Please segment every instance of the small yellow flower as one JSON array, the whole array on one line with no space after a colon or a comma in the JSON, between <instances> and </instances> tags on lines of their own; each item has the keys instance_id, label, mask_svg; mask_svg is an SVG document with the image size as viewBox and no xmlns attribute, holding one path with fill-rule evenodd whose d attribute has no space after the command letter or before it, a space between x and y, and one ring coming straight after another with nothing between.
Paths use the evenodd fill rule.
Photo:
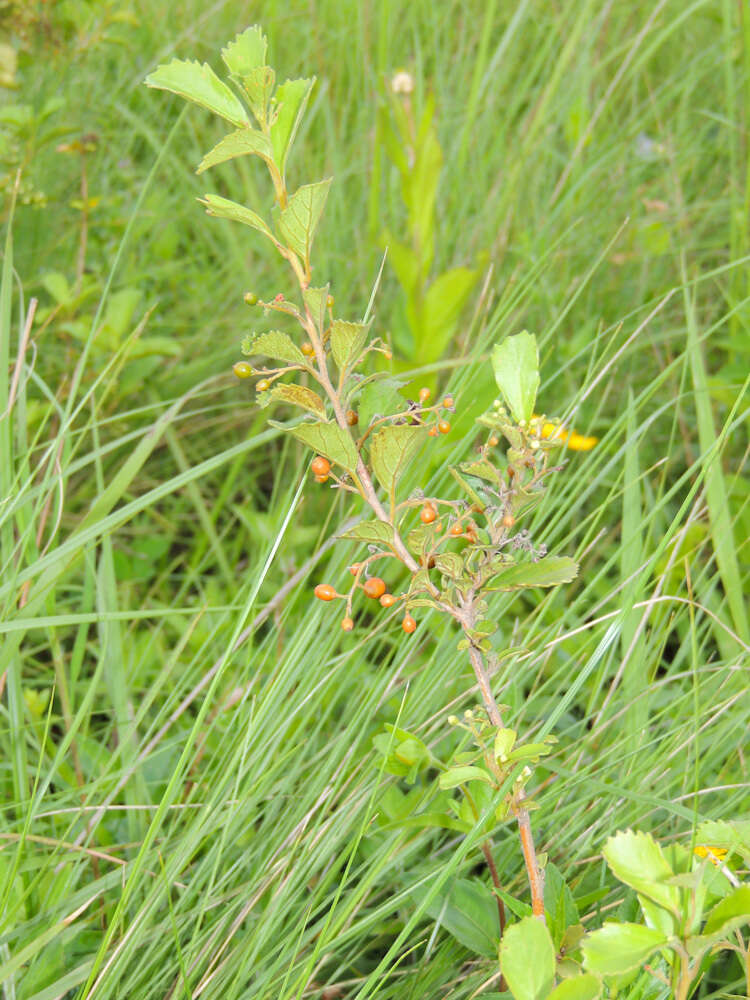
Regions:
<instances>
[{"instance_id":1,"label":"small yellow flower","mask_svg":"<svg viewBox=\"0 0 750 1000\"><path fill-rule=\"evenodd\" d=\"M539 436L546 440L559 441L560 444L566 443L570 451L589 451L598 443L598 438L593 436L585 436L573 431L568 431L562 424L546 421L538 429ZM540 418L535 415L531 419L538 422Z\"/></svg>"},{"instance_id":2,"label":"small yellow flower","mask_svg":"<svg viewBox=\"0 0 750 1000\"><path fill-rule=\"evenodd\" d=\"M728 853L727 849L714 846L699 845L694 848L694 854L702 859L708 858L712 864L717 865L724 861Z\"/></svg>"}]
</instances>

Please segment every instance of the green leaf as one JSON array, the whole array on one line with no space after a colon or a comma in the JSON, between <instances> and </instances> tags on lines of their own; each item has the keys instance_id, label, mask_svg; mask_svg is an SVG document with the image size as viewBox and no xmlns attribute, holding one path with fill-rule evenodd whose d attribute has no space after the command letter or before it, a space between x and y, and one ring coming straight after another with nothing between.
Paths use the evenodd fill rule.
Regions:
<instances>
[{"instance_id":1,"label":"green leaf","mask_svg":"<svg viewBox=\"0 0 750 1000\"><path fill-rule=\"evenodd\" d=\"M242 82L254 115L261 126L266 127L268 104L272 94L275 81L275 72L270 66L259 66L252 69L242 77Z\"/></svg>"},{"instance_id":2,"label":"green leaf","mask_svg":"<svg viewBox=\"0 0 750 1000\"><path fill-rule=\"evenodd\" d=\"M549 995L548 1000L597 1000L601 996L602 988L601 980L594 975L589 973L570 977L559 984Z\"/></svg>"},{"instance_id":3,"label":"green leaf","mask_svg":"<svg viewBox=\"0 0 750 1000\"><path fill-rule=\"evenodd\" d=\"M516 731L508 728L502 728L497 731L495 736L493 752L496 759L499 763L505 763L507 760L507 755L511 752L516 741L517 735Z\"/></svg>"},{"instance_id":4,"label":"green leaf","mask_svg":"<svg viewBox=\"0 0 750 1000\"><path fill-rule=\"evenodd\" d=\"M256 68L265 64L267 48L267 41L259 24L246 29L235 37L234 41L228 43L221 51L222 58L230 73L240 80Z\"/></svg>"},{"instance_id":5,"label":"green leaf","mask_svg":"<svg viewBox=\"0 0 750 1000\"><path fill-rule=\"evenodd\" d=\"M360 427L368 427L374 418L380 416L385 416L400 412L405 409L405 398L397 391L406 383L395 378L385 377L368 382L363 388L360 394L358 408Z\"/></svg>"},{"instance_id":6,"label":"green leaf","mask_svg":"<svg viewBox=\"0 0 750 1000\"><path fill-rule=\"evenodd\" d=\"M409 531L406 541L407 546L410 552L420 559L424 553L426 544L431 534L425 526L421 525Z\"/></svg>"},{"instance_id":7,"label":"green leaf","mask_svg":"<svg viewBox=\"0 0 750 1000\"><path fill-rule=\"evenodd\" d=\"M444 273L431 284L425 296L419 319L419 332L416 345L417 356L421 359L422 363L436 361L441 357L455 331L456 324L479 277L479 271L464 268L457 268Z\"/></svg>"},{"instance_id":8,"label":"green leaf","mask_svg":"<svg viewBox=\"0 0 750 1000\"><path fill-rule=\"evenodd\" d=\"M487 958L496 958L499 934L499 920L496 900L488 887L469 879L454 878L450 884L442 889L426 908L427 914L442 925L449 933L465 947L474 953ZM426 895L429 887L421 886L410 892L418 904Z\"/></svg>"},{"instance_id":9,"label":"green leaf","mask_svg":"<svg viewBox=\"0 0 750 1000\"><path fill-rule=\"evenodd\" d=\"M584 966L588 971L604 975L619 975L642 966L652 953L666 944L668 939L658 930L637 924L608 922L600 929L585 936L582 945Z\"/></svg>"},{"instance_id":10,"label":"green leaf","mask_svg":"<svg viewBox=\"0 0 750 1000\"><path fill-rule=\"evenodd\" d=\"M512 750L508 756L508 760L513 762L528 759L538 759L542 756L548 755L552 752L552 748L546 743L530 743L519 746Z\"/></svg>"},{"instance_id":11,"label":"green leaf","mask_svg":"<svg viewBox=\"0 0 750 1000\"><path fill-rule=\"evenodd\" d=\"M49 272L42 277L41 281L43 286L52 297L58 305L67 306L71 304L73 300L72 291L65 276L59 272Z\"/></svg>"},{"instance_id":12,"label":"green leaf","mask_svg":"<svg viewBox=\"0 0 750 1000\"><path fill-rule=\"evenodd\" d=\"M240 222L261 232L276 244L276 240L270 229L261 217L250 209L237 203L214 194L206 194L204 199L199 199L206 207L207 214Z\"/></svg>"},{"instance_id":13,"label":"green leaf","mask_svg":"<svg viewBox=\"0 0 750 1000\"><path fill-rule=\"evenodd\" d=\"M258 155L267 162L271 160L272 156L271 146L266 136L261 132L252 128L247 127L238 130L224 137L202 160L195 173L200 174L210 167L236 157L246 155Z\"/></svg>"},{"instance_id":14,"label":"green leaf","mask_svg":"<svg viewBox=\"0 0 750 1000\"><path fill-rule=\"evenodd\" d=\"M492 352L492 363L497 384L504 399L515 421L529 421L533 414L539 383L539 359L536 338L524 330L519 334L505 339L502 343L495 345Z\"/></svg>"},{"instance_id":15,"label":"green leaf","mask_svg":"<svg viewBox=\"0 0 750 1000\"><path fill-rule=\"evenodd\" d=\"M319 395L311 389L292 383L276 383L273 387L270 394L274 401L285 402L297 406L310 412L319 417L324 419L326 415L325 404Z\"/></svg>"},{"instance_id":16,"label":"green leaf","mask_svg":"<svg viewBox=\"0 0 750 1000\"><path fill-rule=\"evenodd\" d=\"M271 126L271 141L275 162L284 177L286 162L303 115L314 83L314 79L288 80L278 87L273 99L276 116Z\"/></svg>"},{"instance_id":17,"label":"green leaf","mask_svg":"<svg viewBox=\"0 0 750 1000\"><path fill-rule=\"evenodd\" d=\"M262 355L284 362L295 364L306 364L306 360L304 355L287 334L280 331L273 331L255 336L248 336L243 339L241 346L242 353L247 356Z\"/></svg>"},{"instance_id":18,"label":"green leaf","mask_svg":"<svg viewBox=\"0 0 750 1000\"><path fill-rule=\"evenodd\" d=\"M296 252L305 263L309 263L310 251L316 229L324 207L331 181L330 177L322 181L300 187L290 198L286 207L279 216L279 231L290 248Z\"/></svg>"},{"instance_id":19,"label":"green leaf","mask_svg":"<svg viewBox=\"0 0 750 1000\"><path fill-rule=\"evenodd\" d=\"M511 565L503 569L488 582L487 590L510 591L530 587L550 587L569 582L577 577L578 567L575 561L567 557L561 557L549 556L535 563L524 563Z\"/></svg>"},{"instance_id":20,"label":"green leaf","mask_svg":"<svg viewBox=\"0 0 750 1000\"><path fill-rule=\"evenodd\" d=\"M337 319L332 322L330 332L331 350L339 372L351 365L360 355L367 341L369 324L365 324Z\"/></svg>"},{"instance_id":21,"label":"green leaf","mask_svg":"<svg viewBox=\"0 0 750 1000\"><path fill-rule=\"evenodd\" d=\"M383 428L373 434L370 452L370 460L377 479L386 491L391 496L399 479L413 459L418 448L424 442L425 432L424 428L405 425L391 425Z\"/></svg>"},{"instance_id":22,"label":"green leaf","mask_svg":"<svg viewBox=\"0 0 750 1000\"><path fill-rule=\"evenodd\" d=\"M629 830L619 832L607 840L603 852L605 858L616 877L629 886L671 912L676 912L679 905L679 892L677 887L667 884L667 880L674 874L661 848L649 834Z\"/></svg>"},{"instance_id":23,"label":"green leaf","mask_svg":"<svg viewBox=\"0 0 750 1000\"><path fill-rule=\"evenodd\" d=\"M249 125L249 120L243 105L226 84L222 82L207 64L202 65L195 61L173 59L170 63L160 66L146 78L145 82L147 86L168 91L204 107L240 127Z\"/></svg>"},{"instance_id":24,"label":"green leaf","mask_svg":"<svg viewBox=\"0 0 750 1000\"><path fill-rule=\"evenodd\" d=\"M572 893L559 869L550 861L545 867L544 899L547 923L556 949L559 949L568 928L579 923L578 910Z\"/></svg>"},{"instance_id":25,"label":"green leaf","mask_svg":"<svg viewBox=\"0 0 750 1000\"><path fill-rule=\"evenodd\" d=\"M439 572L453 579L460 579L463 573L464 567L464 559L456 553L443 553L435 556L435 566Z\"/></svg>"},{"instance_id":26,"label":"green leaf","mask_svg":"<svg viewBox=\"0 0 750 1000\"><path fill-rule=\"evenodd\" d=\"M378 520L360 522L349 529L339 537L352 539L368 543L383 545L390 547L393 543L393 530L389 524Z\"/></svg>"},{"instance_id":27,"label":"green leaf","mask_svg":"<svg viewBox=\"0 0 750 1000\"><path fill-rule=\"evenodd\" d=\"M303 300L315 324L319 334L322 336L326 328L326 315L327 301L329 293L329 284L321 288L308 287L302 291Z\"/></svg>"},{"instance_id":28,"label":"green leaf","mask_svg":"<svg viewBox=\"0 0 750 1000\"><path fill-rule=\"evenodd\" d=\"M488 460L478 460L460 464L460 469L464 474L473 476L489 482L496 486L501 485L501 477L499 472Z\"/></svg>"},{"instance_id":29,"label":"green leaf","mask_svg":"<svg viewBox=\"0 0 750 1000\"><path fill-rule=\"evenodd\" d=\"M745 924L750 922L750 887L744 886L736 889L728 896L717 904L710 913L703 929L703 935L710 936L719 934L725 935Z\"/></svg>"},{"instance_id":30,"label":"green leaf","mask_svg":"<svg viewBox=\"0 0 750 1000\"><path fill-rule=\"evenodd\" d=\"M492 784L492 780L487 771L480 767L468 766L459 766L450 768L439 776L439 787L444 790L451 789L472 780L477 780Z\"/></svg>"},{"instance_id":31,"label":"green leaf","mask_svg":"<svg viewBox=\"0 0 750 1000\"><path fill-rule=\"evenodd\" d=\"M350 434L333 422L320 422L316 423L304 423L289 430L291 434L319 454L353 474L356 470L358 454Z\"/></svg>"},{"instance_id":32,"label":"green leaf","mask_svg":"<svg viewBox=\"0 0 750 1000\"><path fill-rule=\"evenodd\" d=\"M500 946L499 954L501 971L515 1000L545 1000L554 985L555 973L555 953L553 943L546 925L535 917L524 917L517 923L507 927Z\"/></svg>"}]
</instances>

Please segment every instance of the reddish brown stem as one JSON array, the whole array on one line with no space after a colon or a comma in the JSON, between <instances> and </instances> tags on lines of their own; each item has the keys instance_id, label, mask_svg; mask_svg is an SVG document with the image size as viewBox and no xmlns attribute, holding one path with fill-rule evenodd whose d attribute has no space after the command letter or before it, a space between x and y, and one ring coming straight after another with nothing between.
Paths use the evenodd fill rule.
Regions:
<instances>
[{"instance_id":1,"label":"reddish brown stem","mask_svg":"<svg viewBox=\"0 0 750 1000\"><path fill-rule=\"evenodd\" d=\"M538 918L544 919L544 886L543 875L539 867L536 855L528 810L519 804L514 811L518 824L523 856L530 888L533 914ZM491 683L481 650L473 644L469 648L469 655L482 697L484 706L491 723L498 727L503 727L503 720L491 689ZM473 608L469 605L464 608L464 617L462 623L465 629L473 627L474 621Z\"/></svg>"}]
</instances>

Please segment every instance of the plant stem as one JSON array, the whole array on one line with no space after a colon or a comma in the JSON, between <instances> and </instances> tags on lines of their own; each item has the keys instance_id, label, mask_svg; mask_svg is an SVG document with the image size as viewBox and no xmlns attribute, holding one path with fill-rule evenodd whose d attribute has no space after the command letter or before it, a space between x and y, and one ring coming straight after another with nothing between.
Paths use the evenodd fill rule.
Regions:
<instances>
[{"instance_id":1,"label":"plant stem","mask_svg":"<svg viewBox=\"0 0 750 1000\"><path fill-rule=\"evenodd\" d=\"M513 809L518 824L520 840L531 893L532 911L537 918L544 920L544 878L537 861L529 813L522 805L518 804ZM490 679L481 650L472 643L469 647L469 655L482 697L484 706L491 723L499 728L503 726L502 716L492 693ZM473 625L473 608L465 608L466 616L462 622L465 630Z\"/></svg>"}]
</instances>

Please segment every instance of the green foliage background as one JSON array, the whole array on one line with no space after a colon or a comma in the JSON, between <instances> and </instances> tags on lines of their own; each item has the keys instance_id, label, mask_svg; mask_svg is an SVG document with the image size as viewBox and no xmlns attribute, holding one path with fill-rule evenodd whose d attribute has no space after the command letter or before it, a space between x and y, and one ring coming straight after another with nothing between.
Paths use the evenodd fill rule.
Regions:
<instances>
[{"instance_id":1,"label":"green foliage background","mask_svg":"<svg viewBox=\"0 0 750 1000\"><path fill-rule=\"evenodd\" d=\"M575 455L528 527L535 539L582 562L580 580L543 596L499 597L501 669L497 687L512 726L532 739L553 731L560 745L538 770L537 843L566 877L589 928L617 908L633 920L633 900L608 876L600 853L607 835L630 826L688 844L699 820L748 818L747 578L750 523L747 464L748 268L750 17L729 0L605 3L491 2L125 3L1 4L2 41L18 54L0 99L5 221L16 167L24 167L0 295L2 412L13 391L12 375L29 297L39 298L38 318L11 414L0 423L0 674L5 688L0 708L0 981L6 997L41 1000L63 997L468 997L493 988L493 968L451 931L449 886L484 877L479 852L450 833L384 824L382 813L417 810L419 796L380 773L370 738L396 719L431 745L450 738L445 716L473 703L449 626L427 615L409 641L385 613L362 613L351 637L310 597L316 581L342 579L351 551L323 544L352 512L338 495L309 482L305 449L267 429L248 388L228 375L252 319L241 295L288 290L287 277L248 230L206 218L196 202L206 185L193 171L222 126L141 86L146 73L173 56L211 60L234 32L261 20L280 74L319 78L288 171L295 180L335 176L317 239L316 282L332 281L339 315L362 316L381 263L383 231L405 234L401 182L384 146L384 82L401 66L416 76L415 108L434 95L443 164L436 204L434 274L482 260L484 271L445 358L421 372L455 394L461 415L422 473L425 489L447 488L446 464L466 456L473 421L494 395L489 346L526 326L541 341L542 408L603 439L592 453ZM374 310L379 331L408 346L403 291L387 262ZM270 203L256 165L242 161L215 168L217 191L257 205ZM96 148L85 155L90 204L84 274L76 287L81 215L81 155L56 148L93 132ZM513 829L495 835L498 868L510 894L523 900L526 886ZM710 968L701 996L738 995L742 973L734 958ZM656 996L645 975L628 995Z\"/></svg>"}]
</instances>

